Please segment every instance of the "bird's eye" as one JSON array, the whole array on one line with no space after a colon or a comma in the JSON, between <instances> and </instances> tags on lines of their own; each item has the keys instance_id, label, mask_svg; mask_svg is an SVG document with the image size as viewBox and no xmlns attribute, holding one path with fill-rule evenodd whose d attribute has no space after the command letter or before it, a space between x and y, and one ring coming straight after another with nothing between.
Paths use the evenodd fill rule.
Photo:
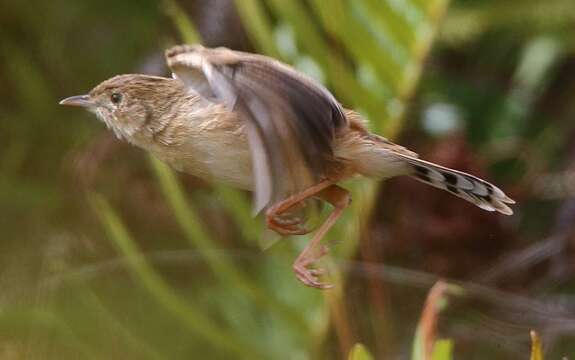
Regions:
<instances>
[{"instance_id":1,"label":"bird's eye","mask_svg":"<svg viewBox=\"0 0 575 360\"><path fill-rule=\"evenodd\" d=\"M120 103L122 99L122 95L119 93L114 93L111 95L111 99L112 103L117 104L119 104Z\"/></svg>"}]
</instances>

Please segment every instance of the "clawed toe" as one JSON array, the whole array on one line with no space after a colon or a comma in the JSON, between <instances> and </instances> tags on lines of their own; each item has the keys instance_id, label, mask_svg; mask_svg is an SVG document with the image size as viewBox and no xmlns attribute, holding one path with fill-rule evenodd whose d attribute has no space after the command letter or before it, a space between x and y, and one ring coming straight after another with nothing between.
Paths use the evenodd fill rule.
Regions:
<instances>
[{"instance_id":1,"label":"clawed toe","mask_svg":"<svg viewBox=\"0 0 575 360\"><path fill-rule=\"evenodd\" d=\"M322 276L326 274L326 273L325 269L321 268L317 268L319 269L309 269L308 272L313 276Z\"/></svg>"},{"instance_id":2,"label":"clawed toe","mask_svg":"<svg viewBox=\"0 0 575 360\"><path fill-rule=\"evenodd\" d=\"M274 216L270 216L266 218L267 222L267 226L271 229L277 232L282 235L303 235L311 232L302 225L303 221L300 217L286 217Z\"/></svg>"},{"instance_id":3,"label":"clawed toe","mask_svg":"<svg viewBox=\"0 0 575 360\"><path fill-rule=\"evenodd\" d=\"M301 282L310 287L321 289L329 289L333 287L333 285L328 283L324 283L319 280L319 277L325 275L326 271L321 268L309 268L312 262L306 260L302 261L300 260L293 264L293 269L297 277Z\"/></svg>"},{"instance_id":4,"label":"clawed toe","mask_svg":"<svg viewBox=\"0 0 575 360\"><path fill-rule=\"evenodd\" d=\"M290 226L302 224L302 219L299 217L289 217L287 216L283 217L279 216L275 216L274 218L273 216L273 221L280 225L285 226Z\"/></svg>"}]
</instances>

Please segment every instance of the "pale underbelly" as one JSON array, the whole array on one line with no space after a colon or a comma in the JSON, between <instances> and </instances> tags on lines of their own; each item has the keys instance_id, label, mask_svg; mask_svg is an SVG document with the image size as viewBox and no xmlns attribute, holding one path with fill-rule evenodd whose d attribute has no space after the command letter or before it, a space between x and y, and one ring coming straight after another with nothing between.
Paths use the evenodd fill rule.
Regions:
<instances>
[{"instance_id":1,"label":"pale underbelly","mask_svg":"<svg viewBox=\"0 0 575 360\"><path fill-rule=\"evenodd\" d=\"M199 177L205 180L225 184L237 188L247 190L253 190L253 181L251 160L251 156L248 144L244 136L237 136L232 133L228 136L219 136L217 141L210 141L207 139L187 143L176 148L166 149L166 147L162 147L161 151L153 151L159 149L153 149L152 152L161 160L177 170L186 173Z\"/></svg>"}]
</instances>

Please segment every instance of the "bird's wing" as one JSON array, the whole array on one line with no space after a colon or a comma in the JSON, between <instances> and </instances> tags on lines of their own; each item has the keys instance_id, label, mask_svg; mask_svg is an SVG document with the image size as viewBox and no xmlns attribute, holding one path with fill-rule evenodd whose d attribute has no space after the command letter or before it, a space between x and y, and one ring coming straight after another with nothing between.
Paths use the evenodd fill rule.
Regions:
<instances>
[{"instance_id":1,"label":"bird's wing","mask_svg":"<svg viewBox=\"0 0 575 360\"><path fill-rule=\"evenodd\" d=\"M346 117L341 106L326 88L282 63L264 56L233 51L225 48L208 49L198 45L183 45L166 50L166 60L174 75L193 90L209 101L225 104L231 110L238 112L245 123L252 156L255 186L255 208L257 212L267 206L309 186L326 174L326 167L333 158L333 141L337 130L347 125Z\"/></svg>"}]
</instances>

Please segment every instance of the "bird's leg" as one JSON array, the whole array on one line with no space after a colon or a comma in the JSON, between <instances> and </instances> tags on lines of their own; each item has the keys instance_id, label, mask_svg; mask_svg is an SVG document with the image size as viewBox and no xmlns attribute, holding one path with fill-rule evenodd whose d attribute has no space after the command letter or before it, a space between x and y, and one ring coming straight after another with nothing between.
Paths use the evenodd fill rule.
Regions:
<instances>
[{"instance_id":1,"label":"bird's leg","mask_svg":"<svg viewBox=\"0 0 575 360\"><path fill-rule=\"evenodd\" d=\"M297 207L302 205L305 200L315 196L323 190L332 185L335 182L326 179L297 194L293 195L269 208L266 213L266 222L268 227L282 235L301 235L309 233L309 231L301 225L303 220L290 219L286 220L285 214Z\"/></svg>"},{"instance_id":2,"label":"bird's leg","mask_svg":"<svg viewBox=\"0 0 575 360\"><path fill-rule=\"evenodd\" d=\"M321 283L318 278L324 273L323 269L313 268L309 269L311 265L328 252L328 248L326 245L320 246L320 242L329 230L336 222L341 215L344 209L350 204L351 200L350 193L338 186L333 184L314 195L317 197L333 205L334 209L323 224L320 227L309 243L296 259L293 265L293 269L298 279L308 286L323 289L331 288L333 285L325 283Z\"/></svg>"}]
</instances>

